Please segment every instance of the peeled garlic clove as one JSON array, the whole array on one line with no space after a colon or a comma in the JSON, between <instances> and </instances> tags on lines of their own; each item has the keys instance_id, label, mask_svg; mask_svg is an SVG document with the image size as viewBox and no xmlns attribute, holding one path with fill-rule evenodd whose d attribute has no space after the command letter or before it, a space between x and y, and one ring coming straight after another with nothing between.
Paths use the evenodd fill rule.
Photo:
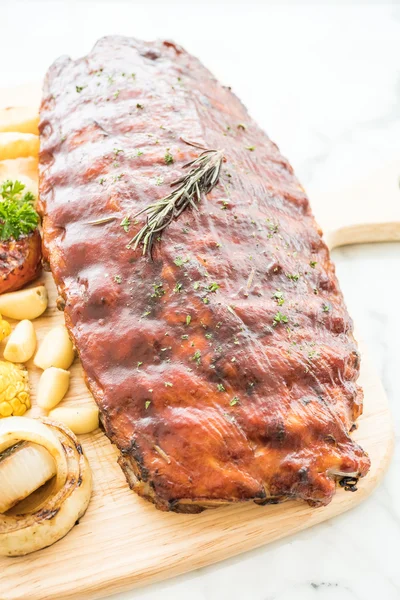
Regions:
<instances>
[{"instance_id":1,"label":"peeled garlic clove","mask_svg":"<svg viewBox=\"0 0 400 600\"><path fill-rule=\"evenodd\" d=\"M70 375L69 371L55 367L51 367L44 370L39 381L37 391L37 404L42 408L49 411L58 405L68 391L70 379Z\"/></svg>"},{"instance_id":2,"label":"peeled garlic clove","mask_svg":"<svg viewBox=\"0 0 400 600\"><path fill-rule=\"evenodd\" d=\"M21 320L12 332L7 342L4 352L4 358L10 362L23 363L29 360L34 354L36 347L36 334L32 323L28 320Z\"/></svg>"},{"instance_id":3,"label":"peeled garlic clove","mask_svg":"<svg viewBox=\"0 0 400 600\"><path fill-rule=\"evenodd\" d=\"M45 336L41 343L34 359L34 365L44 370L53 366L62 369L68 369L71 365L74 359L74 353L73 346L68 334L66 327L62 325L51 329Z\"/></svg>"},{"instance_id":4,"label":"peeled garlic clove","mask_svg":"<svg viewBox=\"0 0 400 600\"><path fill-rule=\"evenodd\" d=\"M70 407L60 407L56 408L49 413L49 419L63 423L76 434L83 434L90 433L99 427L99 411L97 406Z\"/></svg>"},{"instance_id":5,"label":"peeled garlic clove","mask_svg":"<svg viewBox=\"0 0 400 600\"><path fill-rule=\"evenodd\" d=\"M0 295L0 312L2 315L12 319L21 320L27 319L31 320L36 318L42 314L46 309L48 304L47 290L44 285L33 288L29 288L13 292L6 293Z\"/></svg>"}]
</instances>

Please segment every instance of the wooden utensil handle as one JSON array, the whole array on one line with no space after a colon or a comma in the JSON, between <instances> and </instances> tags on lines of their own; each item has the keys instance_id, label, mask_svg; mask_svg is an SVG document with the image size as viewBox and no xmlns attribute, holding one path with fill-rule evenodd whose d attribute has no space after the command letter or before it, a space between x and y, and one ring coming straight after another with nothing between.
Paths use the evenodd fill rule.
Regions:
<instances>
[{"instance_id":1,"label":"wooden utensil handle","mask_svg":"<svg viewBox=\"0 0 400 600\"><path fill-rule=\"evenodd\" d=\"M369 174L359 182L342 189L338 188L330 191L316 192L310 194L312 207L317 220L324 232L324 236L330 248L357 243L377 242L400 241L400 160L399 160Z\"/></svg>"}]
</instances>

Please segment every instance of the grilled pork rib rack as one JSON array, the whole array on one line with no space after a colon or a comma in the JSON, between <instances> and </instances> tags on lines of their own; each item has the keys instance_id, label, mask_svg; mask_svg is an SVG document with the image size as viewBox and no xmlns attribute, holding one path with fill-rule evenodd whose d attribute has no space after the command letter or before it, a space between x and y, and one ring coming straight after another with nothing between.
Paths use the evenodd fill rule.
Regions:
<instances>
[{"instance_id":1,"label":"grilled pork rib rack","mask_svg":"<svg viewBox=\"0 0 400 600\"><path fill-rule=\"evenodd\" d=\"M253 120L229 88L221 86L201 63L172 42L147 43L124 37L101 38L89 55L76 61L64 57L56 61L47 74L41 108L40 196L45 252L65 308L65 321L79 353L88 385L100 409L105 432L121 453L120 462L131 488L163 510L197 512L208 506L251 500L260 504L300 498L317 507L331 501L338 480L350 489L369 469L369 457L348 435L362 410L362 392L356 383L359 373L359 356L348 315L327 248L311 212L308 199L286 159ZM185 165L203 154L196 144L224 155L218 179L198 203L196 196L180 215L153 236L151 254L130 242L146 223L146 211L134 219L135 214L171 194L171 184L189 172Z\"/></svg>"}]
</instances>

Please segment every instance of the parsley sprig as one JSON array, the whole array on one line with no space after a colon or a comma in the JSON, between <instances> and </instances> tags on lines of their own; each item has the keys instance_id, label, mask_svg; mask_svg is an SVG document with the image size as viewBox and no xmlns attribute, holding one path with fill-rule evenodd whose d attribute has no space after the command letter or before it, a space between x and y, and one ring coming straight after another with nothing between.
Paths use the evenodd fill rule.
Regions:
<instances>
[{"instance_id":1,"label":"parsley sprig","mask_svg":"<svg viewBox=\"0 0 400 600\"><path fill-rule=\"evenodd\" d=\"M17 241L22 235L28 234L36 228L39 222L39 216L33 207L34 195L29 191L24 194L25 185L18 181L8 180L1 184L0 194L2 198L0 202L0 241L6 241L13 237Z\"/></svg>"}]
</instances>

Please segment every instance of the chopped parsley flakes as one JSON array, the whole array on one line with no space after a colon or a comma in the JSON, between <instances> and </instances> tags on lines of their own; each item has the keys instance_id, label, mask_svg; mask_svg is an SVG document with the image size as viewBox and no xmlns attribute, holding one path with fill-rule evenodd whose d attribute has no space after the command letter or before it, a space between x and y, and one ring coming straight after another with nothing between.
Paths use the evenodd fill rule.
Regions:
<instances>
[{"instance_id":1,"label":"chopped parsley flakes","mask_svg":"<svg viewBox=\"0 0 400 600\"><path fill-rule=\"evenodd\" d=\"M130 218L128 217L124 217L120 224L122 228L123 228L125 232L128 232L128 230L130 226Z\"/></svg>"},{"instance_id":2,"label":"chopped parsley flakes","mask_svg":"<svg viewBox=\"0 0 400 600\"><path fill-rule=\"evenodd\" d=\"M180 293L182 288L182 284L181 283L177 283L174 288L174 292L179 293Z\"/></svg>"},{"instance_id":3,"label":"chopped parsley flakes","mask_svg":"<svg viewBox=\"0 0 400 600\"><path fill-rule=\"evenodd\" d=\"M167 150L164 156L164 160L167 165L172 164L174 161L174 159L171 153Z\"/></svg>"},{"instance_id":4,"label":"chopped parsley flakes","mask_svg":"<svg viewBox=\"0 0 400 600\"><path fill-rule=\"evenodd\" d=\"M273 326L275 326L279 323L288 323L288 317L280 312L279 310L274 317L273 322Z\"/></svg>"},{"instance_id":5,"label":"chopped parsley flakes","mask_svg":"<svg viewBox=\"0 0 400 600\"><path fill-rule=\"evenodd\" d=\"M176 266L181 267L186 263L187 263L189 259L188 258L184 259L180 257L176 257L173 262Z\"/></svg>"},{"instance_id":6,"label":"chopped parsley flakes","mask_svg":"<svg viewBox=\"0 0 400 600\"><path fill-rule=\"evenodd\" d=\"M277 290L273 295L273 298L276 300L278 305L281 306L284 304L284 296L282 291L281 290Z\"/></svg>"},{"instance_id":7,"label":"chopped parsley flakes","mask_svg":"<svg viewBox=\"0 0 400 600\"><path fill-rule=\"evenodd\" d=\"M199 366L201 359L201 352L198 350L197 349L193 356L193 361L194 359Z\"/></svg>"}]
</instances>

